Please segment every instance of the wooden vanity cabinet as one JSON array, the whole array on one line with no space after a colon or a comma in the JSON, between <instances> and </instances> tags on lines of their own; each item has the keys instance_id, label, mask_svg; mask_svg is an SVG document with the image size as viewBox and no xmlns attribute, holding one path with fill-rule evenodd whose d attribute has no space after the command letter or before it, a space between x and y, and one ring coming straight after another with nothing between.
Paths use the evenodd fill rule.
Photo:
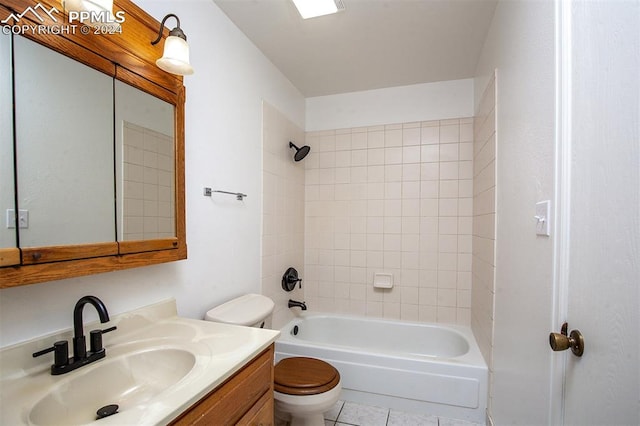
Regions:
<instances>
[{"instance_id":1,"label":"wooden vanity cabinet","mask_svg":"<svg viewBox=\"0 0 640 426\"><path fill-rule=\"evenodd\" d=\"M273 376L274 344L248 363L239 371L187 410L171 423L172 426L197 425L203 426L218 425L272 425L274 421Z\"/></svg>"}]
</instances>

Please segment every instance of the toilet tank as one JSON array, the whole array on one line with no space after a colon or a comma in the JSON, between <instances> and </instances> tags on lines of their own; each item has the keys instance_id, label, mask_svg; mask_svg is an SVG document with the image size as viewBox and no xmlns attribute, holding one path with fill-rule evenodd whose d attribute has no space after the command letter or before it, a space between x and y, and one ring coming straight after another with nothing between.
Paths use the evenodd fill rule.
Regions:
<instances>
[{"instance_id":1,"label":"toilet tank","mask_svg":"<svg viewBox=\"0 0 640 426\"><path fill-rule=\"evenodd\" d=\"M270 328L271 324L271 317L274 307L274 302L268 297L258 294L246 294L215 307L208 311L205 315L205 320L209 321L246 326Z\"/></svg>"}]
</instances>

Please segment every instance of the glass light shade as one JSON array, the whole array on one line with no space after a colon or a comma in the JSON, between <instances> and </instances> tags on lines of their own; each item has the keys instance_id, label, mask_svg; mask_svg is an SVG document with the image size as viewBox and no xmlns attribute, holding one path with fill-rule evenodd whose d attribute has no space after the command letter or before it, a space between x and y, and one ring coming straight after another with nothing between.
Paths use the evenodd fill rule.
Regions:
<instances>
[{"instance_id":1,"label":"glass light shade","mask_svg":"<svg viewBox=\"0 0 640 426\"><path fill-rule=\"evenodd\" d=\"M295 5L303 19L305 19L336 13L338 10L334 0L293 0Z\"/></svg>"},{"instance_id":2,"label":"glass light shade","mask_svg":"<svg viewBox=\"0 0 640 426\"><path fill-rule=\"evenodd\" d=\"M189 62L189 47L185 39L175 36L170 36L165 39L163 56L156 61L156 65L163 70L178 75L188 75L193 74L194 71Z\"/></svg>"}]
</instances>

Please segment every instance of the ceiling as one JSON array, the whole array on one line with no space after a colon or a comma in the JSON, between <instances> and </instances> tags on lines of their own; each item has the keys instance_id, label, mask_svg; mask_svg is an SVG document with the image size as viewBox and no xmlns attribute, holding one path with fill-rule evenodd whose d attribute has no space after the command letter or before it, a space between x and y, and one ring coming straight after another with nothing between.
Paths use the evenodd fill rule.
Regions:
<instances>
[{"instance_id":1,"label":"ceiling","mask_svg":"<svg viewBox=\"0 0 640 426\"><path fill-rule=\"evenodd\" d=\"M300 17L291 0L213 0L235 24L307 98L308 97L473 77L476 64L498 0L342 0L346 9L336 14L304 20Z\"/></svg>"}]
</instances>

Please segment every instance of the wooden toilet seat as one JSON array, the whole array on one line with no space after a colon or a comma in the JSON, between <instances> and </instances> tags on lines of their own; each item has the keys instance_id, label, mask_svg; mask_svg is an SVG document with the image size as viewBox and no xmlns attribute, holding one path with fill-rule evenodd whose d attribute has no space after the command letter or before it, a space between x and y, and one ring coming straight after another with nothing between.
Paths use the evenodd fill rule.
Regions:
<instances>
[{"instance_id":1,"label":"wooden toilet seat","mask_svg":"<svg viewBox=\"0 0 640 426\"><path fill-rule=\"evenodd\" d=\"M339 373L333 366L319 359L303 357L284 358L274 366L274 390L281 393L292 395L312 395L324 393L332 389L339 383L340 379Z\"/></svg>"}]
</instances>

